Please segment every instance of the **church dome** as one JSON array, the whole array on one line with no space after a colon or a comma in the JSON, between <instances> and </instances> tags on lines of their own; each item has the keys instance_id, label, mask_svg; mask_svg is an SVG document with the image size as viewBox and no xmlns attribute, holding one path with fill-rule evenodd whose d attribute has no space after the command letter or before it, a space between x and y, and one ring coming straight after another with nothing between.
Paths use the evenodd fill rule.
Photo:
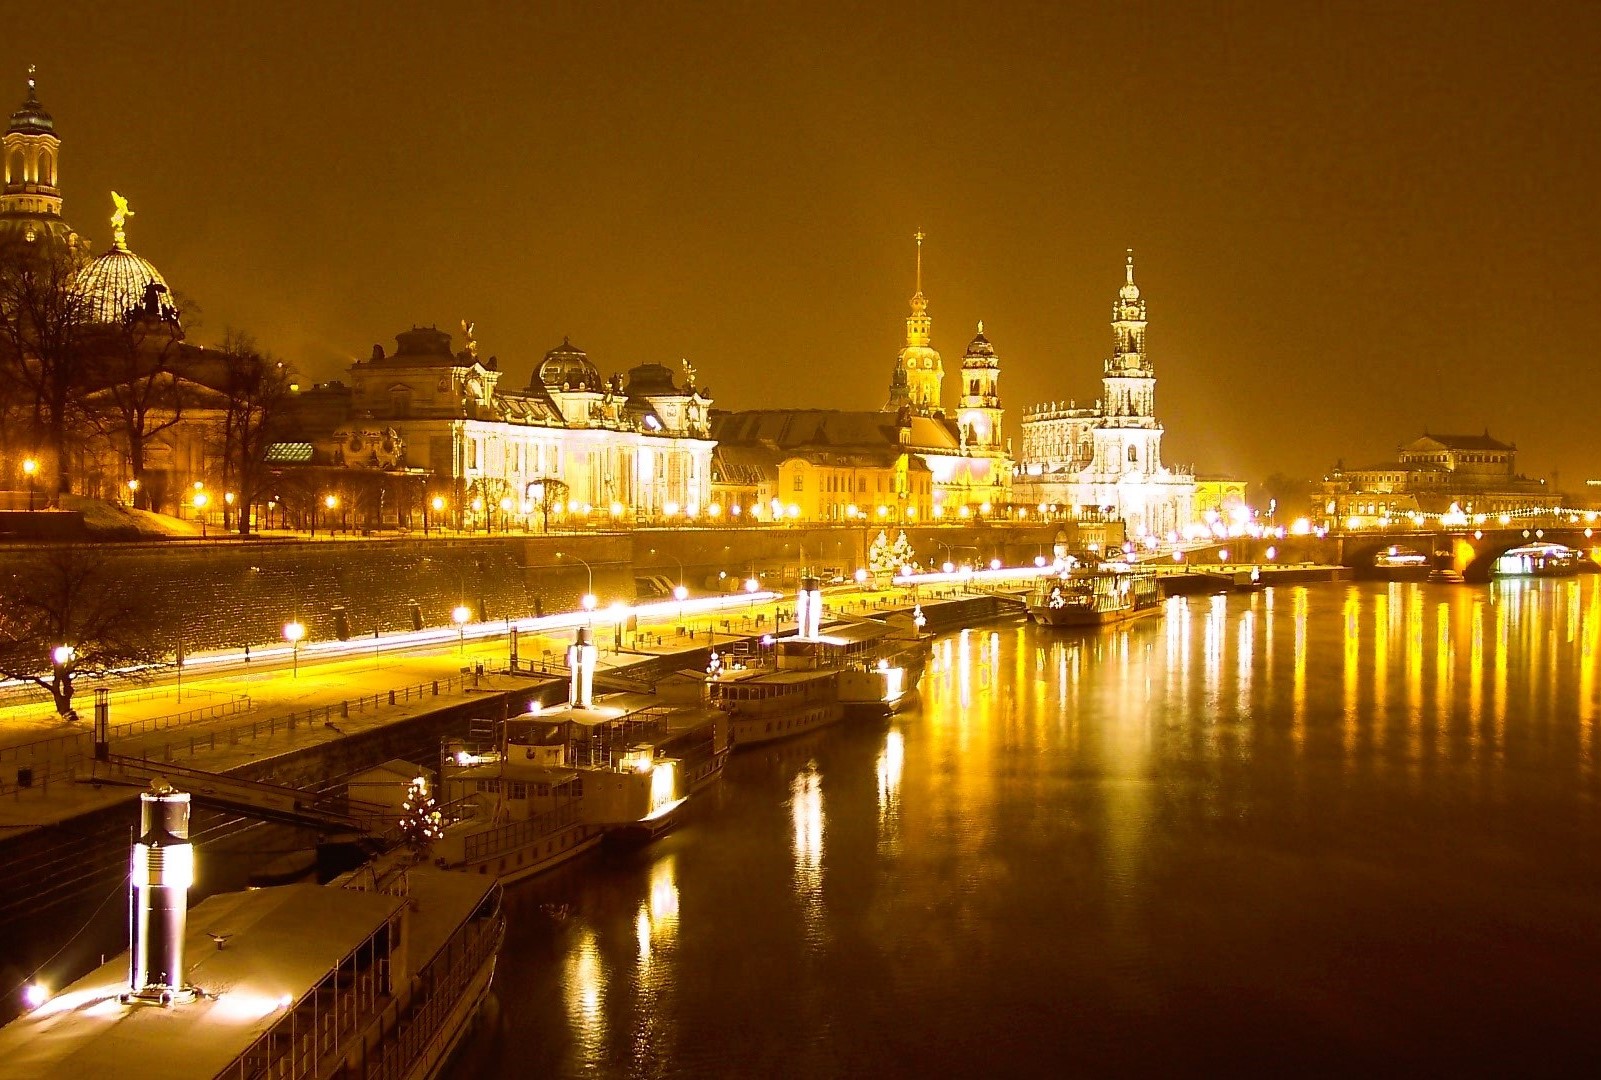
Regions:
<instances>
[{"instance_id":1,"label":"church dome","mask_svg":"<svg viewBox=\"0 0 1601 1080\"><path fill-rule=\"evenodd\" d=\"M150 314L169 319L176 314L170 299L170 291L162 275L149 261L122 246L115 246L92 261L78 273L76 287L86 303L86 321L98 324L120 324L135 310L152 307Z\"/></svg>"},{"instance_id":2,"label":"church dome","mask_svg":"<svg viewBox=\"0 0 1601 1080\"><path fill-rule=\"evenodd\" d=\"M571 344L565 335L562 344L548 351L536 372L536 381L548 388L557 390L561 389L599 391L603 389L603 383L598 370L583 350Z\"/></svg>"}]
</instances>

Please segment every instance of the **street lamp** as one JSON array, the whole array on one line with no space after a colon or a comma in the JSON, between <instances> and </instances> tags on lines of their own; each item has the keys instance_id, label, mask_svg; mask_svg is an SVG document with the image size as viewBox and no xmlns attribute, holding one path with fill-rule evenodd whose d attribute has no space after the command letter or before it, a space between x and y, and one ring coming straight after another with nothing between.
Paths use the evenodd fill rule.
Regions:
<instances>
[{"instance_id":1,"label":"street lamp","mask_svg":"<svg viewBox=\"0 0 1601 1080\"><path fill-rule=\"evenodd\" d=\"M674 588L673 595L679 603L679 620L681 624L684 619L683 603L687 599L689 592L685 585L680 584Z\"/></svg>"},{"instance_id":2,"label":"street lamp","mask_svg":"<svg viewBox=\"0 0 1601 1080\"><path fill-rule=\"evenodd\" d=\"M298 655L299 643L305 635L306 627L296 619L285 624L282 630L283 637L291 644L293 661L292 666L292 677L298 677Z\"/></svg>"},{"instance_id":3,"label":"street lamp","mask_svg":"<svg viewBox=\"0 0 1601 1080\"><path fill-rule=\"evenodd\" d=\"M203 540L207 535L207 523L205 513L205 508L209 501L208 495L202 491L197 491L194 495L192 501L202 525Z\"/></svg>"},{"instance_id":4,"label":"street lamp","mask_svg":"<svg viewBox=\"0 0 1601 1080\"><path fill-rule=\"evenodd\" d=\"M587 580L587 591L581 599L581 605L585 611L593 612L598 602L593 590L593 570L591 564L581 557L564 552L556 552L558 558L571 557L583 564L586 568Z\"/></svg>"},{"instance_id":5,"label":"street lamp","mask_svg":"<svg viewBox=\"0 0 1601 1080\"><path fill-rule=\"evenodd\" d=\"M131 505L136 502L137 494L139 487L139 482L137 478L127 480L126 484L129 494L129 501Z\"/></svg>"},{"instance_id":6,"label":"street lamp","mask_svg":"<svg viewBox=\"0 0 1601 1080\"><path fill-rule=\"evenodd\" d=\"M339 505L339 498L334 494L328 494L323 501L324 506L328 512L329 532L333 533L332 517L332 513Z\"/></svg>"},{"instance_id":7,"label":"street lamp","mask_svg":"<svg viewBox=\"0 0 1601 1080\"><path fill-rule=\"evenodd\" d=\"M431 499L431 504L436 520L444 509L445 502L442 497L436 496ZM428 536L428 528L429 522L427 509L427 505L424 506L424 535Z\"/></svg>"},{"instance_id":8,"label":"street lamp","mask_svg":"<svg viewBox=\"0 0 1601 1080\"><path fill-rule=\"evenodd\" d=\"M459 605L452 610L452 618L458 627L460 650L463 654L465 649L464 640L464 631L465 625L471 618L471 611L466 605Z\"/></svg>"},{"instance_id":9,"label":"street lamp","mask_svg":"<svg viewBox=\"0 0 1601 1080\"><path fill-rule=\"evenodd\" d=\"M29 500L29 511L32 512L35 508L34 494L35 490L35 477L38 471L39 464L36 459L30 457L23 460L22 467L28 488Z\"/></svg>"}]
</instances>

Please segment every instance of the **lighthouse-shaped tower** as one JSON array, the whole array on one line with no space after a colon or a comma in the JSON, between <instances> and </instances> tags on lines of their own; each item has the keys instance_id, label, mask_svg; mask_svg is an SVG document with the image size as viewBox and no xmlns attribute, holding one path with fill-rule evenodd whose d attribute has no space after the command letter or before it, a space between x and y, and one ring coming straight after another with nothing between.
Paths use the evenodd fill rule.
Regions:
<instances>
[{"instance_id":1,"label":"lighthouse-shaped tower","mask_svg":"<svg viewBox=\"0 0 1601 1080\"><path fill-rule=\"evenodd\" d=\"M10 115L8 124L0 140L0 178L4 178L0 195L0 245L15 243L33 244L58 243L76 251L79 240L62 218L62 200L59 182L60 139L56 132L54 119L38 100L35 80L30 67L25 101Z\"/></svg>"}]
</instances>

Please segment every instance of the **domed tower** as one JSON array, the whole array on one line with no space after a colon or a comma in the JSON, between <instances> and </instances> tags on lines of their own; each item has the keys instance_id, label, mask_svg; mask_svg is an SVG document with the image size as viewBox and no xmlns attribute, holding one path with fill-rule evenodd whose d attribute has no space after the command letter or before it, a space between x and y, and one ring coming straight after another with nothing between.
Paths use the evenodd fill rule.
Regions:
<instances>
[{"instance_id":1,"label":"domed tower","mask_svg":"<svg viewBox=\"0 0 1601 1080\"><path fill-rule=\"evenodd\" d=\"M1108 420L1122 418L1131 426L1154 426L1154 370L1145 351L1146 305L1134 280L1133 253L1129 248L1126 259L1126 279L1114 304L1112 323L1115 338L1113 355L1105 362L1103 380L1104 394L1103 409Z\"/></svg>"},{"instance_id":2,"label":"domed tower","mask_svg":"<svg viewBox=\"0 0 1601 1080\"><path fill-rule=\"evenodd\" d=\"M972 449L997 450L1001 448L1003 411L998 391L999 361L992 343L985 337L983 321L979 321L976 335L968 346L962 362L963 393L960 400L959 421L964 431L967 445Z\"/></svg>"},{"instance_id":3,"label":"domed tower","mask_svg":"<svg viewBox=\"0 0 1601 1080\"><path fill-rule=\"evenodd\" d=\"M88 322L103 325L118 325L135 316L176 323L178 318L168 286L160 272L147 260L131 251L127 245L125 226L127 218L133 216L126 199L113 191L113 243L111 248L87 264L78 274L76 285L85 305L84 315Z\"/></svg>"},{"instance_id":4,"label":"domed tower","mask_svg":"<svg viewBox=\"0 0 1601 1080\"><path fill-rule=\"evenodd\" d=\"M942 396L943 366L941 356L930 344L931 318L927 313L927 301L921 289L921 249L925 234L918 232L915 236L917 247L916 291L911 301L911 314L906 321L907 329L906 345L898 356L896 373L892 378L891 401L886 409L897 408L896 398L900 379L904 374L906 403L916 412L926 415L943 415Z\"/></svg>"},{"instance_id":5,"label":"domed tower","mask_svg":"<svg viewBox=\"0 0 1601 1080\"><path fill-rule=\"evenodd\" d=\"M3 172L4 187L0 197L0 243L58 241L71 248L77 247L77 237L61 217L62 202L59 185L59 156L60 140L55 131L53 118L38 101L33 71L30 67L26 100L10 117L9 125L0 141L0 168Z\"/></svg>"}]
</instances>

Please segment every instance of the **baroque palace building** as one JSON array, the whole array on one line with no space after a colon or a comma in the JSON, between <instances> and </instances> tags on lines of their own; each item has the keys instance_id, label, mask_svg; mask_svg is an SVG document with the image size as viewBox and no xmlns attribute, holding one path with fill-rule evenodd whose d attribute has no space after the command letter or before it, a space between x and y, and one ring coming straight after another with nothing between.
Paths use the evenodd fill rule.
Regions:
<instances>
[{"instance_id":1,"label":"baroque palace building","mask_svg":"<svg viewBox=\"0 0 1601 1080\"><path fill-rule=\"evenodd\" d=\"M310 431L315 460L352 467L375 460L369 448L389 437L401 447L394 461L431 477L431 490L448 492L451 515L464 525L560 518L569 522L624 523L696 519L706 511L710 497L712 442L707 433L711 399L686 363L684 386L661 364L638 365L624 374L604 378L585 352L566 340L545 354L524 387L504 387L498 358L480 359L471 324L465 324L466 347L453 353L450 335L433 327L414 327L397 335L393 354L375 344L370 358L351 364L347 416L322 440Z\"/></svg>"},{"instance_id":2,"label":"baroque palace building","mask_svg":"<svg viewBox=\"0 0 1601 1080\"><path fill-rule=\"evenodd\" d=\"M1127 252L1125 275L1112 311L1113 352L1103 365L1103 398L1092 407L1079 407L1073 402L1050 402L1027 409L1023 419L1022 452L1013 482L1013 497L1022 504L1043 506L1072 515L1122 518L1131 537L1173 539L1195 519L1196 479L1190 471L1162 464L1161 454L1163 427L1155 416L1155 372L1147 347L1147 306L1134 279L1133 250Z\"/></svg>"}]
</instances>

